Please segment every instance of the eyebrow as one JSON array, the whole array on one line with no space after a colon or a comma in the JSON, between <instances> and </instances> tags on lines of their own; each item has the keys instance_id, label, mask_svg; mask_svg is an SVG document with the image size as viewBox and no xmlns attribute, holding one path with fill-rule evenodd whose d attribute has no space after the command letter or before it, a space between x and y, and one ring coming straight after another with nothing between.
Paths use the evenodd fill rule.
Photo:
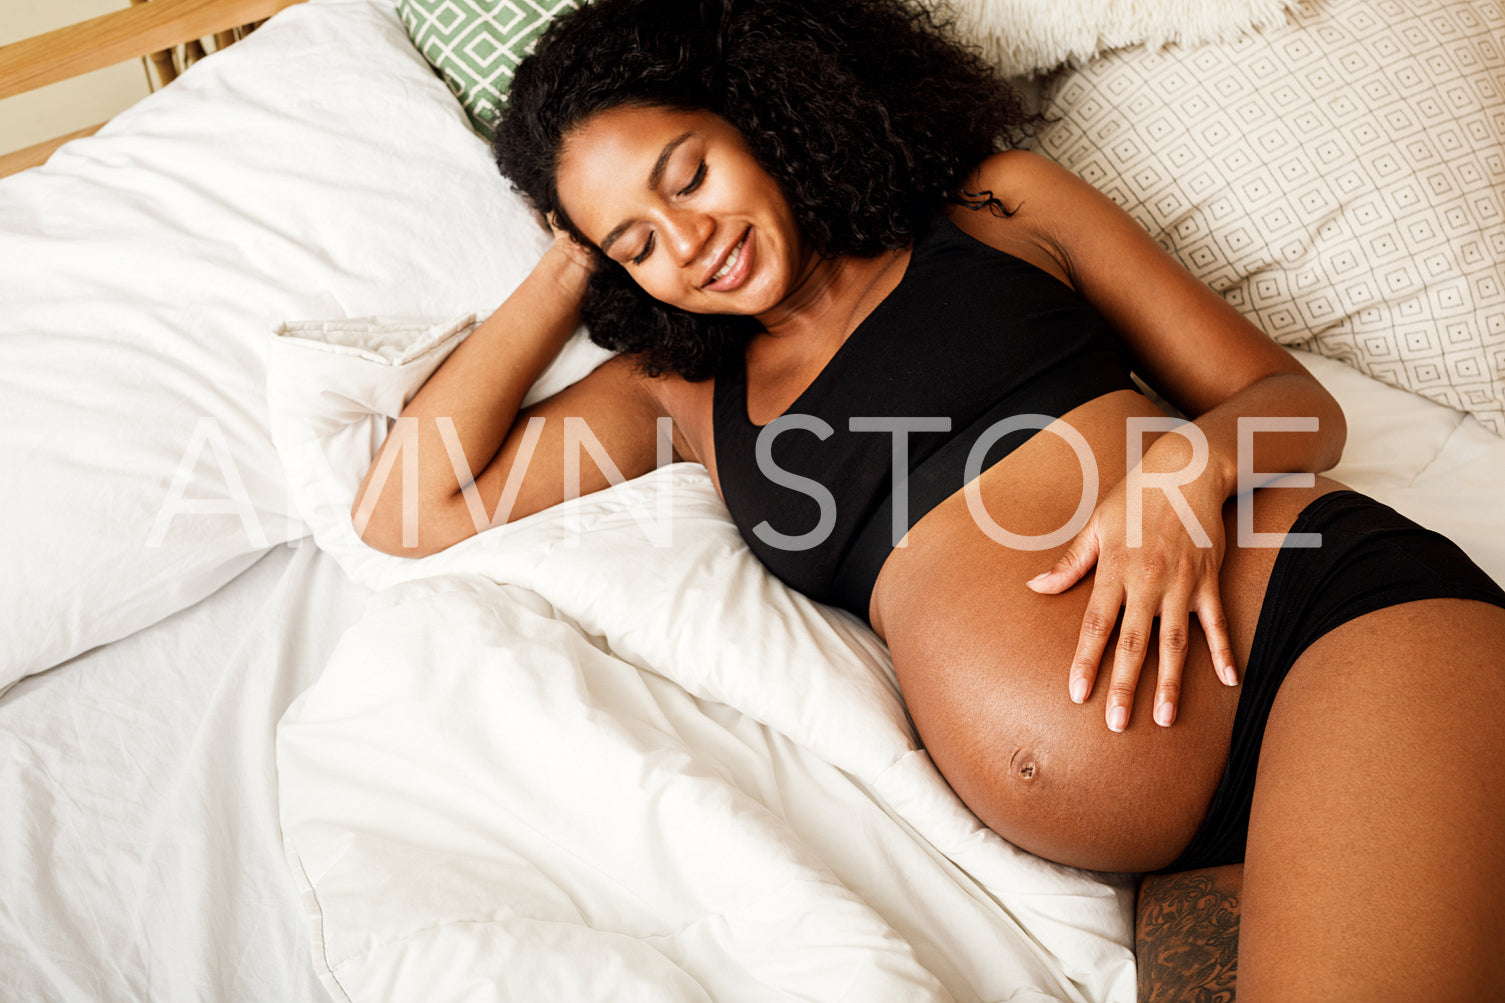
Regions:
<instances>
[{"instance_id":1,"label":"eyebrow","mask_svg":"<svg viewBox=\"0 0 1505 1003\"><path fill-rule=\"evenodd\" d=\"M692 132L688 131L668 141L660 152L648 176L646 187L649 192L657 189L661 183L670 159L677 148L692 136ZM610 248L626 231L634 221L630 220L620 224L611 230L600 243L599 248L602 254L608 253Z\"/></svg>"}]
</instances>

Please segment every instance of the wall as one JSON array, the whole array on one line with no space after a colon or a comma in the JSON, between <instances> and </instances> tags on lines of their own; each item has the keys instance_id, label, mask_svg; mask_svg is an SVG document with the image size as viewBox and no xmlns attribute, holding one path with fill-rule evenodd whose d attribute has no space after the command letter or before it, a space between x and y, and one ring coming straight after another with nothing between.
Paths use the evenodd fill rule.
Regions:
<instances>
[{"instance_id":1,"label":"wall","mask_svg":"<svg viewBox=\"0 0 1505 1003\"><path fill-rule=\"evenodd\" d=\"M147 69L140 60L127 62L0 101L0 154L104 121L150 92ZM0 46L11 42L129 6L129 0L0 0Z\"/></svg>"}]
</instances>

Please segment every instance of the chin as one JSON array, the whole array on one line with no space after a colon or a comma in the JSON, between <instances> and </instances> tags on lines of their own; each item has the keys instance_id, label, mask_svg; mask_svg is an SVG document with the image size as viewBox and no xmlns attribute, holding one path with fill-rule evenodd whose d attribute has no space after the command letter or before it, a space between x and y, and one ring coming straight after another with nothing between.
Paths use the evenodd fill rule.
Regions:
<instances>
[{"instance_id":1,"label":"chin","mask_svg":"<svg viewBox=\"0 0 1505 1003\"><path fill-rule=\"evenodd\" d=\"M777 307L784 297L781 285L767 276L761 276L726 298L730 301L724 306L720 306L717 312L751 316L757 316Z\"/></svg>"}]
</instances>

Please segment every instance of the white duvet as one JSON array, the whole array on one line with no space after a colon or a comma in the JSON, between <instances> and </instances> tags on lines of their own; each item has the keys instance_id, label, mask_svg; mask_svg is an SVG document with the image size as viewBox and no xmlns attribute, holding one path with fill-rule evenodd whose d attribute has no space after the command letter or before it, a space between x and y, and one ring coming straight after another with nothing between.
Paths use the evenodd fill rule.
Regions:
<instances>
[{"instance_id":1,"label":"white duvet","mask_svg":"<svg viewBox=\"0 0 1505 1003\"><path fill-rule=\"evenodd\" d=\"M268 374L273 425L295 498L318 543L360 581L387 589L343 641L318 684L295 703L279 727L280 809L290 864L304 886L317 963L337 1000L581 1000L585 999L1132 1000L1132 884L1047 863L1013 848L967 812L918 746L882 644L856 618L795 594L755 561L700 466L685 462L504 526L418 561L383 556L359 543L350 527L349 503L391 416L470 329L468 317L434 324L375 319L285 326L273 340ZM602 356L572 344L535 393L581 376Z\"/></svg>"},{"instance_id":2,"label":"white duvet","mask_svg":"<svg viewBox=\"0 0 1505 1003\"><path fill-rule=\"evenodd\" d=\"M1022 853L976 823L917 747L881 648L854 620L791 594L751 559L700 467L682 464L513 525L461 560L490 563L486 573L441 574L388 589L343 641L320 682L291 708L278 733L283 825L337 999L409 999L403 972L423 973L423 999L605 999L1100 1000L1133 998L1128 885L1048 864ZM639 521L669 494L669 519Z\"/></svg>"},{"instance_id":3,"label":"white duvet","mask_svg":"<svg viewBox=\"0 0 1505 1003\"><path fill-rule=\"evenodd\" d=\"M1132 998L1131 969L1111 933L1122 935L1123 902L1098 883L1020 860L1005 846L976 847L983 871L1018 868L1017 887L992 887L954 865L849 777L765 727L613 656L534 593L464 576L399 588L345 637L319 685L292 709L279 735L283 824L323 929L319 950L336 998L451 1000L784 1000L920 1001ZM1096 929L1054 931L1055 946L1102 965L1087 988L1073 987L1048 949L1033 940L1004 904L1016 895L1027 920L1040 918L1035 899L1096 918Z\"/></svg>"}]
</instances>

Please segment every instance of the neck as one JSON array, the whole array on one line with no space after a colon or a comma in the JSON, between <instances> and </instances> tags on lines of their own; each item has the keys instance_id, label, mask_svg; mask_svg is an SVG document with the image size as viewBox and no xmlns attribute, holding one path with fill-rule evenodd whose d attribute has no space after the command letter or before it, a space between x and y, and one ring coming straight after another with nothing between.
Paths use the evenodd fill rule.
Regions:
<instances>
[{"instance_id":1,"label":"neck","mask_svg":"<svg viewBox=\"0 0 1505 1003\"><path fill-rule=\"evenodd\" d=\"M813 256L790 293L773 308L757 317L769 335L780 339L796 336L805 341L845 338L875 304L869 301L876 293L880 299L894 284L883 282L890 270L907 259L907 255L889 252L870 258L846 257L824 259Z\"/></svg>"}]
</instances>

